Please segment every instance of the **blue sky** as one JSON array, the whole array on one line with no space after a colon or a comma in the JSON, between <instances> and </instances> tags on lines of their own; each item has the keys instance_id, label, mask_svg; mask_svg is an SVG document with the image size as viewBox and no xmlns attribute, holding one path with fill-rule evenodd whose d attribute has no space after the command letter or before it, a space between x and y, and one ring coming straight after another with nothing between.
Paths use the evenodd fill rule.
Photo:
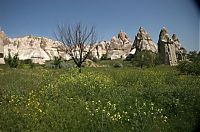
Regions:
<instances>
[{"instance_id":1,"label":"blue sky","mask_svg":"<svg viewBox=\"0 0 200 132\"><path fill-rule=\"evenodd\" d=\"M167 27L170 34L176 33L180 39L182 44L186 49L191 50L199 50L199 27L200 13L197 6L193 0L1 0L0 5L0 27L5 31L8 36L13 37L19 37L31 34L37 36L42 36L52 38L54 38L54 33L58 24L66 23L71 24L76 23L80 21L85 24L90 25L95 25L99 40L110 40L113 35L117 35L117 33L121 30L125 31L132 40L133 40L140 26L144 27L145 29L150 35L156 44L158 40L159 33L162 27Z\"/></svg>"}]
</instances>

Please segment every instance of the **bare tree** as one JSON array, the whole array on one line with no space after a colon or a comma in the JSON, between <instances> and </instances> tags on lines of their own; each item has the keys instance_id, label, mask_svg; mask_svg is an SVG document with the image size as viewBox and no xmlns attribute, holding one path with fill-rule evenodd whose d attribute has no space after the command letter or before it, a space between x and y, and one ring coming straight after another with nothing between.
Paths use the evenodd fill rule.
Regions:
<instances>
[{"instance_id":1,"label":"bare tree","mask_svg":"<svg viewBox=\"0 0 200 132\"><path fill-rule=\"evenodd\" d=\"M68 25L58 25L58 30L56 34L56 36L57 40L63 43L66 47L66 51L71 57L75 63L78 68L79 68L79 72L81 73L81 68L83 63L88 57L92 50L93 50L94 46L93 46L96 42L96 32L94 26L90 27L84 25L80 23L78 23L72 26Z\"/></svg>"}]
</instances>

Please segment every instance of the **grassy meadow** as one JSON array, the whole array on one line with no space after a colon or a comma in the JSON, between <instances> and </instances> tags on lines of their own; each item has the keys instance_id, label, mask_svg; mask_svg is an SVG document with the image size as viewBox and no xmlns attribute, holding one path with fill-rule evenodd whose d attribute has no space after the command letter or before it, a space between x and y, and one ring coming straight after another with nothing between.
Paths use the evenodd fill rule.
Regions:
<instances>
[{"instance_id":1,"label":"grassy meadow","mask_svg":"<svg viewBox=\"0 0 200 132\"><path fill-rule=\"evenodd\" d=\"M27 68L11 69L1 65L0 70L0 131L76 131L105 131L122 132L126 131L143 132L189 132L194 131L199 124L200 106L200 77L191 75L182 75L177 71L175 67L161 66L141 69L136 67L126 66L119 68L109 67L87 68L83 68L82 73L79 74L77 68L49 69L51 68L36 67L32 69ZM106 65L106 61L101 63Z\"/></svg>"}]
</instances>

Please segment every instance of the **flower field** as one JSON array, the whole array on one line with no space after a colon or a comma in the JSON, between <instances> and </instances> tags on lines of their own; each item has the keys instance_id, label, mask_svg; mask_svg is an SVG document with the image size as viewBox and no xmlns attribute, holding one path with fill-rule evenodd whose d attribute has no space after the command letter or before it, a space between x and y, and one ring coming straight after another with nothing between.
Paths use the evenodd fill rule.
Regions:
<instances>
[{"instance_id":1,"label":"flower field","mask_svg":"<svg viewBox=\"0 0 200 132\"><path fill-rule=\"evenodd\" d=\"M142 69L132 67L116 68L107 67L95 68L84 68L82 73L79 74L75 68L67 69L47 69L43 68L27 69L13 69L1 68L0 73L0 131L87 131L113 131L158 132L186 132L195 131L199 125L200 105L200 77L189 75L179 75L178 71L173 67L162 66L150 68Z\"/></svg>"}]
</instances>

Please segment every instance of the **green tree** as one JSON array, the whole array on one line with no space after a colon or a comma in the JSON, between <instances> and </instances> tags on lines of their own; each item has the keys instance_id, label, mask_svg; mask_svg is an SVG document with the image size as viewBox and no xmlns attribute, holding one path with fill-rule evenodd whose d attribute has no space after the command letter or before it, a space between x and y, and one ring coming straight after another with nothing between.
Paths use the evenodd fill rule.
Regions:
<instances>
[{"instance_id":1,"label":"green tree","mask_svg":"<svg viewBox=\"0 0 200 132\"><path fill-rule=\"evenodd\" d=\"M186 74L191 74L200 75L200 53L197 53L197 51L190 51L188 55L188 57L189 61L186 61L180 62L178 66L177 67L177 68L181 73Z\"/></svg>"},{"instance_id":2,"label":"green tree","mask_svg":"<svg viewBox=\"0 0 200 132\"><path fill-rule=\"evenodd\" d=\"M196 58L197 60L198 55L197 51L193 50L195 51L190 51L187 55L188 59L191 61L195 61Z\"/></svg>"},{"instance_id":3,"label":"green tree","mask_svg":"<svg viewBox=\"0 0 200 132\"><path fill-rule=\"evenodd\" d=\"M138 66L142 68L145 66L147 67L151 67L155 65L156 59L156 54L152 52L147 50L142 50L144 51L140 51L136 52L136 53L133 57L132 61L133 65Z\"/></svg>"}]
</instances>

